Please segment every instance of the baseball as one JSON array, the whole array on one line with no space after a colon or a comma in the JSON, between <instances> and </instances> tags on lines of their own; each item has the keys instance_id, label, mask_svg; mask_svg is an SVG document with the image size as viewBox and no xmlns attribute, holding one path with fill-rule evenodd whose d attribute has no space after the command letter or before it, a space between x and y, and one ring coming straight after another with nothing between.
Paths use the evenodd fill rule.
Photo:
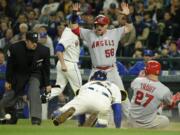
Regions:
<instances>
[{"instance_id":1,"label":"baseball","mask_svg":"<svg viewBox=\"0 0 180 135\"><path fill-rule=\"evenodd\" d=\"M10 118L11 120L11 115L10 114L6 114L5 117L5 119L9 120Z\"/></svg>"}]
</instances>

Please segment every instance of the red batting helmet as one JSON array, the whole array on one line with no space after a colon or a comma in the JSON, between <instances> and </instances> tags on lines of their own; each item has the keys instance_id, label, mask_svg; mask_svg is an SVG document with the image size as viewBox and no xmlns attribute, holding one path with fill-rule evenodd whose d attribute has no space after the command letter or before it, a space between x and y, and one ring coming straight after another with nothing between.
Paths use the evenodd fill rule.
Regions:
<instances>
[{"instance_id":1,"label":"red batting helmet","mask_svg":"<svg viewBox=\"0 0 180 135\"><path fill-rule=\"evenodd\" d=\"M147 62L145 67L145 71L146 75L152 74L157 75L159 75L161 71L161 65L158 61L152 60L151 60Z\"/></svg>"},{"instance_id":2,"label":"red batting helmet","mask_svg":"<svg viewBox=\"0 0 180 135\"><path fill-rule=\"evenodd\" d=\"M109 24L110 21L108 17L103 15L99 15L95 18L94 23L94 24L98 24L103 25Z\"/></svg>"}]
</instances>

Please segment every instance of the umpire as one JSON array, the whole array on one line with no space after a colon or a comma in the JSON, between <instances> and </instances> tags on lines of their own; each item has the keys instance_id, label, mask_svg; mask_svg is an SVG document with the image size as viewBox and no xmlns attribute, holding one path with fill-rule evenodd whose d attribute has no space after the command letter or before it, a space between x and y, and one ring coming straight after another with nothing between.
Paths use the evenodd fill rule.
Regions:
<instances>
[{"instance_id":1,"label":"umpire","mask_svg":"<svg viewBox=\"0 0 180 135\"><path fill-rule=\"evenodd\" d=\"M9 123L14 125L17 121L17 117L15 109L15 105L18 97L24 95L25 89L27 90L27 93L30 104L30 110L31 122L34 126L34 124L39 125L41 124L41 116L42 110L40 96L40 89L41 87L45 87L47 91L51 91L50 80L50 52L48 48L38 43L38 34L33 32L28 32L26 35L26 41L20 41L10 46L8 53L7 67L6 76L6 81L5 85L6 91L3 97L2 101L0 101L0 108L6 108L6 113L10 113L12 117Z\"/></svg>"}]
</instances>

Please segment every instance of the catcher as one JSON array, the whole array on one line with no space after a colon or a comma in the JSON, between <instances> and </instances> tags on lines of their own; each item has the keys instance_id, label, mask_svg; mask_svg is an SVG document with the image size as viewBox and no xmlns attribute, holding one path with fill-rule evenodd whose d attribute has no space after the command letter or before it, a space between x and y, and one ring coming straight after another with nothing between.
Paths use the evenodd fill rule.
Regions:
<instances>
[{"instance_id":1,"label":"catcher","mask_svg":"<svg viewBox=\"0 0 180 135\"><path fill-rule=\"evenodd\" d=\"M112 106L112 108L114 115L114 121L116 128L120 128L121 124L121 93L118 87L114 84L108 81L104 81L107 79L106 73L101 71L98 71L94 73L94 74L91 78L92 81L89 82L84 85L80 88L79 93L76 97L61 108L53 112L52 117L53 118L54 118L53 122L56 126L63 123L69 118L73 116L77 116L81 115L80 118L79 124L85 126L91 127L95 124L96 127L106 127L108 124L108 113ZM87 114L88 113L92 115L85 121L85 114ZM98 116L98 121L97 119Z\"/></svg>"}]
</instances>

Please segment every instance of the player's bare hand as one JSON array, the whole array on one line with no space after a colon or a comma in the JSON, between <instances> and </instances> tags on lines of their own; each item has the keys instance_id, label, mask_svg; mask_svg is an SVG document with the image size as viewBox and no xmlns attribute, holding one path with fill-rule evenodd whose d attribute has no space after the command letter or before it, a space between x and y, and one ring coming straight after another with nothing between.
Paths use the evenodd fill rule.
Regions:
<instances>
[{"instance_id":1,"label":"player's bare hand","mask_svg":"<svg viewBox=\"0 0 180 135\"><path fill-rule=\"evenodd\" d=\"M8 91L12 89L12 87L11 83L5 82L5 90Z\"/></svg>"},{"instance_id":2,"label":"player's bare hand","mask_svg":"<svg viewBox=\"0 0 180 135\"><path fill-rule=\"evenodd\" d=\"M77 11L77 13L80 9L80 3L74 3L72 9L73 11Z\"/></svg>"},{"instance_id":3,"label":"player's bare hand","mask_svg":"<svg viewBox=\"0 0 180 135\"><path fill-rule=\"evenodd\" d=\"M120 11L121 14L128 15L130 14L130 12L128 4L124 2L122 2L121 5L122 11Z\"/></svg>"},{"instance_id":4,"label":"player's bare hand","mask_svg":"<svg viewBox=\"0 0 180 135\"><path fill-rule=\"evenodd\" d=\"M47 86L46 87L46 92L49 93L51 92L51 86L49 85Z\"/></svg>"},{"instance_id":5,"label":"player's bare hand","mask_svg":"<svg viewBox=\"0 0 180 135\"><path fill-rule=\"evenodd\" d=\"M63 72L67 72L67 67L64 63L64 65L61 65L61 69Z\"/></svg>"}]
</instances>

